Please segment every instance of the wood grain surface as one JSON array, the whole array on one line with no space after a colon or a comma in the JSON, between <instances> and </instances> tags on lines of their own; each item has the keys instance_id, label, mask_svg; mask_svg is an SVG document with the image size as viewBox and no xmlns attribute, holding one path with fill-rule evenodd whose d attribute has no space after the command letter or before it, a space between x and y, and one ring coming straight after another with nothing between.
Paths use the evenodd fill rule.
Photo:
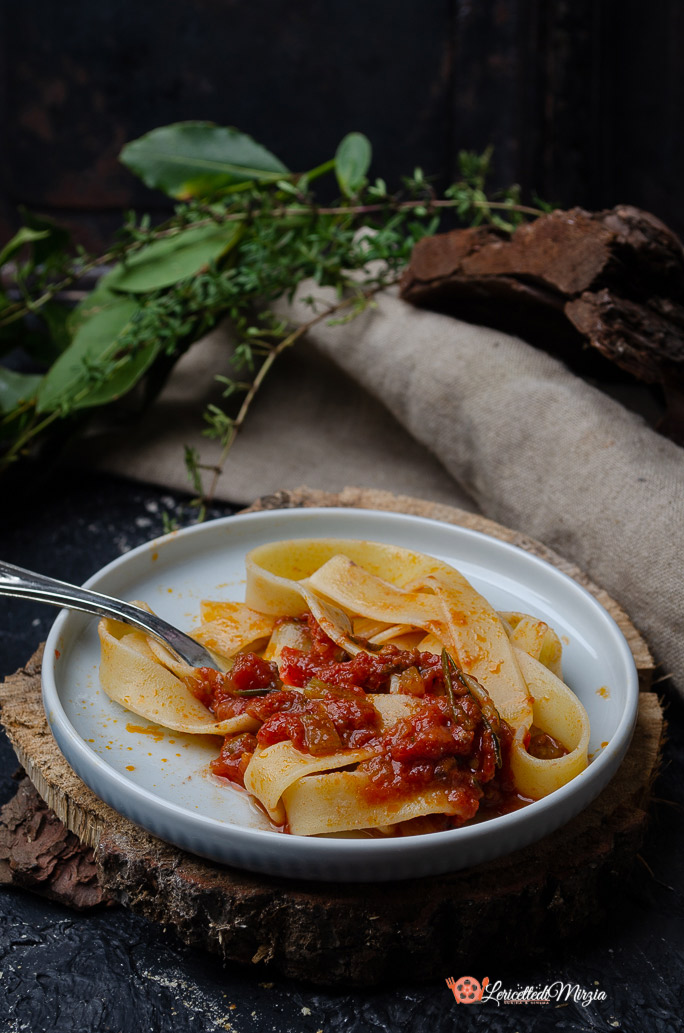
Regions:
<instances>
[{"instance_id":1,"label":"wood grain surface","mask_svg":"<svg viewBox=\"0 0 684 1033\"><path fill-rule=\"evenodd\" d=\"M570 823L537 844L490 863L448 875L396 883L334 885L279 879L238 871L189 855L152 837L104 804L82 783L62 757L49 730L40 698L40 651L1 687L2 719L18 757L41 796L86 849L93 848L100 886L104 895L175 930L183 940L215 952L227 960L252 963L318 984L365 985L406 978L423 979L476 958L515 950L524 928L526 944L544 945L584 930L603 918L613 889L631 870L645 833L650 789L658 767L663 729L662 708L651 687L653 664L648 647L619 606L572 565L532 539L473 514L411 498L351 487L332 495L304 488L259 499L249 510L337 505L411 513L475 529L518 545L562 569L594 594L619 624L629 643L639 672L641 693L637 726L630 750L616 777L592 805Z\"/></svg>"}]
</instances>

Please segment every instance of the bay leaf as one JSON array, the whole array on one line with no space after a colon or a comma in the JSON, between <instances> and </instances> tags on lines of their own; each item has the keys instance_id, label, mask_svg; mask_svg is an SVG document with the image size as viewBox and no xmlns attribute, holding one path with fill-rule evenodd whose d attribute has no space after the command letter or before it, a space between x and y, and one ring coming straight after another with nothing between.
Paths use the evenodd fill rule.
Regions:
<instances>
[{"instance_id":1,"label":"bay leaf","mask_svg":"<svg viewBox=\"0 0 684 1033\"><path fill-rule=\"evenodd\" d=\"M279 159L249 136L233 128L218 126L209 122L187 121L160 127L125 145L119 159L148 186L160 190L177 199L211 196L225 189L248 182L276 181L289 171Z\"/></svg>"},{"instance_id":2,"label":"bay leaf","mask_svg":"<svg viewBox=\"0 0 684 1033\"><path fill-rule=\"evenodd\" d=\"M0 412L8 413L15 409L20 403L29 400L35 396L42 378L40 374L29 374L19 372L0 366Z\"/></svg>"},{"instance_id":3,"label":"bay leaf","mask_svg":"<svg viewBox=\"0 0 684 1033\"><path fill-rule=\"evenodd\" d=\"M211 262L219 259L237 243L241 230L239 222L222 226L213 223L206 226L185 230L173 236L153 241L114 268L101 282L100 286L110 292L145 293L171 286L198 273Z\"/></svg>"},{"instance_id":4,"label":"bay leaf","mask_svg":"<svg viewBox=\"0 0 684 1033\"><path fill-rule=\"evenodd\" d=\"M128 298L117 298L114 302L96 310L78 328L70 345L60 356L44 376L37 395L37 412L49 412L59 409L82 409L104 404L122 395L132 387L149 366L161 347L161 341L154 339L129 356L121 355L122 362L108 372L107 367L118 358L117 352L121 350L119 341L139 309L138 302Z\"/></svg>"},{"instance_id":5,"label":"bay leaf","mask_svg":"<svg viewBox=\"0 0 684 1033\"><path fill-rule=\"evenodd\" d=\"M370 166L372 155L371 143L365 135L357 132L353 132L346 135L338 146L335 157L335 171L340 189L346 197L354 197L366 183L366 175Z\"/></svg>"}]
</instances>

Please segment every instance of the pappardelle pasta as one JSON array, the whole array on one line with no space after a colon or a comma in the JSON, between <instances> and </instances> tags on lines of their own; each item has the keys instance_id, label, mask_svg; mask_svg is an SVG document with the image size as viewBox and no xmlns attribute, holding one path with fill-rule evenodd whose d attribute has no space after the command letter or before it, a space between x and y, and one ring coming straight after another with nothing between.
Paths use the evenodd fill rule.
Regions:
<instances>
[{"instance_id":1,"label":"pappardelle pasta","mask_svg":"<svg viewBox=\"0 0 684 1033\"><path fill-rule=\"evenodd\" d=\"M435 558L397 546L343 539L299 539L262 544L246 556L246 602L202 602L202 622L192 635L213 653L221 670L190 668L153 638L108 618L100 622L101 684L111 698L134 713L176 731L225 737L212 772L250 792L279 829L301 835L363 832L378 835L439 831L501 814L548 795L586 768L590 726L584 706L562 680L560 640L547 623L522 613L498 613L455 568Z\"/></svg>"}]
</instances>

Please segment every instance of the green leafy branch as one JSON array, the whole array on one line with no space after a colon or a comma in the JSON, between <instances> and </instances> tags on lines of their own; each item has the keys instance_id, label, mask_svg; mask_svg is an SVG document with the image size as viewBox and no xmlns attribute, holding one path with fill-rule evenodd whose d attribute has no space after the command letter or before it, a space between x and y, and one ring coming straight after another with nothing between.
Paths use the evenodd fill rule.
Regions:
<instances>
[{"instance_id":1,"label":"green leafy branch","mask_svg":"<svg viewBox=\"0 0 684 1033\"><path fill-rule=\"evenodd\" d=\"M77 430L92 409L109 406L135 390L148 402L161 387L176 360L197 340L227 316L237 336L229 373L214 376L223 397L205 410L205 434L221 443L218 462L205 465L195 450L186 449L186 466L200 506L214 493L226 459L259 390L278 358L319 321L344 322L361 312L377 292L396 281L418 239L437 230L445 210L469 224L487 223L505 234L546 207L523 205L516 186L489 197L486 192L492 149L481 155L460 153L460 178L440 197L419 168L392 193L381 178L368 182L372 146L363 134L351 133L342 140L334 157L305 172L294 172L245 133L199 121L162 127L125 146L120 160L149 186L163 191L176 201L173 215L155 227L148 216L128 215L116 241L101 255L90 255L70 245L67 232L43 218L23 212L25 224L0 252L0 356L19 348L43 372L23 373L0 364L0 471L39 452L52 433ZM292 297L299 284L310 278L317 286L334 288L336 299L297 328L286 324L271 308L280 296ZM334 175L341 197L331 205L320 205L313 184L325 175ZM66 295L99 269L102 273L94 288L72 309ZM203 472L212 475L207 493L202 486Z\"/></svg>"}]
</instances>

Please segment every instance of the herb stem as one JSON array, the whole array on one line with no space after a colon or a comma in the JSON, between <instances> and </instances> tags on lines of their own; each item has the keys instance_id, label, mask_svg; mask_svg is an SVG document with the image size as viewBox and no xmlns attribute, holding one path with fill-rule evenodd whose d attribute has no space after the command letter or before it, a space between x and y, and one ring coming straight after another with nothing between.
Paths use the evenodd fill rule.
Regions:
<instances>
[{"instance_id":1,"label":"herb stem","mask_svg":"<svg viewBox=\"0 0 684 1033\"><path fill-rule=\"evenodd\" d=\"M453 719L456 724L459 724L459 716L454 695L451 671L451 667L453 661L445 647L443 648L441 656L442 665L442 669L447 696L449 701Z\"/></svg>"},{"instance_id":2,"label":"herb stem","mask_svg":"<svg viewBox=\"0 0 684 1033\"><path fill-rule=\"evenodd\" d=\"M315 209L316 214L324 216L347 215L360 215L380 212L409 210L419 207L425 208L428 213L433 209L447 209L456 207L459 203L456 199L430 199L399 202L392 202L363 205L350 206L320 207ZM522 205L486 200L471 200L471 205L476 208L504 210L537 217L545 213L540 210ZM275 209L271 214L278 217L311 214L311 208L291 208Z\"/></svg>"},{"instance_id":3,"label":"herb stem","mask_svg":"<svg viewBox=\"0 0 684 1033\"><path fill-rule=\"evenodd\" d=\"M182 225L169 225L173 220L149 232L147 236L116 247L75 267L61 280L51 285L35 299L26 298L6 306L0 319L0 328L8 326L21 319L29 312L35 312L90 271L117 261L123 261L153 241L166 239L191 229L200 229L212 224L227 224L265 215L279 219L313 215L323 217L368 215L373 213L407 211L423 207L428 214L434 210L455 208L460 203L456 200L428 198L423 201L419 200L396 202L389 200L385 203L320 207L291 206L240 212L212 213L205 218L188 221ZM539 209L511 203L475 199L470 202L472 207L485 210L494 209L537 217L544 213Z\"/></svg>"},{"instance_id":4,"label":"herb stem","mask_svg":"<svg viewBox=\"0 0 684 1033\"><path fill-rule=\"evenodd\" d=\"M267 355L249 387L240 407L238 414L232 422L229 434L218 460L212 468L214 473L208 493L203 501L205 505L210 504L213 499L229 453L242 426L257 393L276 360L285 350L293 345L312 327L362 298L366 301L380 290L396 282L396 278L361 291L342 300L326 309L295 329L277 344L270 347Z\"/></svg>"},{"instance_id":5,"label":"herb stem","mask_svg":"<svg viewBox=\"0 0 684 1033\"><path fill-rule=\"evenodd\" d=\"M453 691L452 672L480 708L482 723L492 737L496 766L502 768L502 754L500 737L496 729L500 729L500 717L486 689L475 679L460 669L445 647L442 651L442 666L446 690L454 716L456 720L456 705ZM489 710L489 715L484 711Z\"/></svg>"},{"instance_id":6,"label":"herb stem","mask_svg":"<svg viewBox=\"0 0 684 1033\"><path fill-rule=\"evenodd\" d=\"M29 442L55 421L60 415L59 411L53 411L41 421L36 422L37 413L34 415L28 426L7 451L4 455L0 456L0 471L6 469L19 455Z\"/></svg>"}]
</instances>

